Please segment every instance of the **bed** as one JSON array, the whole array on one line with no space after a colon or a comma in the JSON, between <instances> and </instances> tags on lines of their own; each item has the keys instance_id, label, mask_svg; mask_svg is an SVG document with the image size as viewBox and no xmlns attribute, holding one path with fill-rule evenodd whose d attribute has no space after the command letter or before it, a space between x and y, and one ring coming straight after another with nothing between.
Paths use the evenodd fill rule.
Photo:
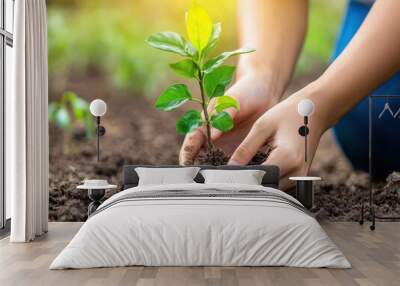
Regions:
<instances>
[{"instance_id":1,"label":"bed","mask_svg":"<svg viewBox=\"0 0 400 286\"><path fill-rule=\"evenodd\" d=\"M138 186L139 178L135 168L147 166L132 165L124 167L123 190L105 201L85 223L71 241L50 265L50 269L108 267L140 265L149 266L277 266L351 268L350 264L343 254L330 239L319 224L297 200L278 189L279 169L275 166L222 166L218 167L200 166L202 170L213 169L264 170L261 185L254 185L227 183L204 183L204 179L200 173L195 177L195 183ZM159 166L171 168L182 168L178 166Z\"/></svg>"}]
</instances>

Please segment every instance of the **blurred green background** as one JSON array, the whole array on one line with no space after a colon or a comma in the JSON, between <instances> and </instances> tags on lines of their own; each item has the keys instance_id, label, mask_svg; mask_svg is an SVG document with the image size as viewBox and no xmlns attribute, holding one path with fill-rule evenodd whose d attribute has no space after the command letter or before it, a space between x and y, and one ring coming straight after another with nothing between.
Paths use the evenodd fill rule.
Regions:
<instances>
[{"instance_id":1,"label":"blurred green background","mask_svg":"<svg viewBox=\"0 0 400 286\"><path fill-rule=\"evenodd\" d=\"M172 0L155 1L137 0L48 0L49 73L52 93L61 94L64 90L67 79L72 74L84 77L90 76L92 72L99 72L107 76L110 85L118 90L122 90L137 94L149 95L168 77L172 75L165 64L174 60L170 56L148 47L144 41L147 36L154 32L168 30L176 31L185 34L184 25L184 14L192 1ZM316 70L320 70L328 63L332 51L344 8L345 0L310 0L310 7L309 30L307 36L306 43L296 69L296 76L311 74ZM199 3L207 9L215 22L222 21L222 38L218 46L217 51L233 49L237 47L236 1L228 0L200 0Z\"/></svg>"}]
</instances>

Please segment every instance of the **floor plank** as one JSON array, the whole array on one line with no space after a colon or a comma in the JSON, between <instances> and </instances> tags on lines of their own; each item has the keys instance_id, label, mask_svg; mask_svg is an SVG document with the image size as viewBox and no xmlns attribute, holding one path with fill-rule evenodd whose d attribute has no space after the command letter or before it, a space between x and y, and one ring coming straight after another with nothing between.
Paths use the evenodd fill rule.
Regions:
<instances>
[{"instance_id":1,"label":"floor plank","mask_svg":"<svg viewBox=\"0 0 400 286\"><path fill-rule=\"evenodd\" d=\"M345 254L352 264L353 269L314 269L279 267L129 267L75 270L49 271L48 267L57 254L62 250L82 225L81 223L50 223L49 233L29 244L10 244L7 238L0 240L0 285L5 286L27 285L31 286L40 285L60 286L85 285L83 286L97 285L176 286L186 285L201 286L215 286L219 285L238 286L295 285L314 286L325 285L384 286L398 285L398 273L400 273L400 223L388 222L378 224L376 231L372 232L368 229L368 225L361 226L356 223L322 223L323 227L332 239Z\"/></svg>"}]
</instances>

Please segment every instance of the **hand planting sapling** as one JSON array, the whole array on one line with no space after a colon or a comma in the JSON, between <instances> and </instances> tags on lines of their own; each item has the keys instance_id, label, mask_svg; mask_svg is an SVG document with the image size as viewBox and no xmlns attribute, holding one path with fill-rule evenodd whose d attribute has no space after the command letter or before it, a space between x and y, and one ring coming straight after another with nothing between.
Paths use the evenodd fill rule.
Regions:
<instances>
[{"instance_id":1,"label":"hand planting sapling","mask_svg":"<svg viewBox=\"0 0 400 286\"><path fill-rule=\"evenodd\" d=\"M207 148L210 153L214 148L211 139L211 128L215 128L223 132L231 130L234 125L232 117L226 110L230 108L240 109L239 104L236 99L226 94L225 91L232 81L236 66L224 65L224 61L233 56L254 51L250 48L243 48L233 51L224 52L211 58L210 53L216 45L221 33L221 23L214 24L205 9L194 3L186 14L186 28L188 39L175 32L161 32L153 34L146 40L149 45L155 48L180 55L185 58L169 66L177 75L196 80L199 86L200 98L194 97L185 84L179 83L167 87L158 98L155 104L156 108L165 111L172 111L188 102L194 102L200 105L200 110L192 109L186 112L176 123L177 133L186 134L191 132L205 125Z\"/></svg>"}]
</instances>

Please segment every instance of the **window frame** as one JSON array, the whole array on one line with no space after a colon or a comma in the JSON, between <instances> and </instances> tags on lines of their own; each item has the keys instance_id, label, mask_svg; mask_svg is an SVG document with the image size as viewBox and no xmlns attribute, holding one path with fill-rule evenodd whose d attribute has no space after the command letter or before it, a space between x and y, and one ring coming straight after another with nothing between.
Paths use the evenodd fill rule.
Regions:
<instances>
[{"instance_id":1,"label":"window frame","mask_svg":"<svg viewBox=\"0 0 400 286\"><path fill-rule=\"evenodd\" d=\"M6 15L6 0L0 0L1 10L0 33L0 57L1 61L0 70L0 237L9 233L10 227L10 219L7 219L6 214L6 201L5 178L5 116L5 105L6 85L5 78L7 70L6 69L6 46L13 48L13 34L7 31L6 24L6 16L14 18L15 13L14 11L15 5L15 0L7 0L12 2L12 12L14 15Z\"/></svg>"}]
</instances>

